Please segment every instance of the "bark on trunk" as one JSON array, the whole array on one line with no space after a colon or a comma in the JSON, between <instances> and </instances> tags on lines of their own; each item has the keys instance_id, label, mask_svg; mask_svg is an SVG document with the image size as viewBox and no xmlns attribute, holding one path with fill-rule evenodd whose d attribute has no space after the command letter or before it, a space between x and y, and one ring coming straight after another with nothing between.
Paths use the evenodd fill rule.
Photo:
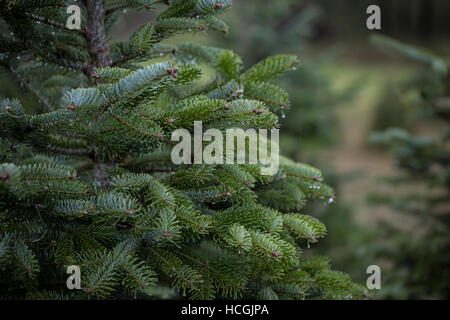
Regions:
<instances>
[{"instance_id":1,"label":"bark on trunk","mask_svg":"<svg viewBox=\"0 0 450 320\"><path fill-rule=\"evenodd\" d=\"M86 71L87 75L90 76L95 72L96 68L107 66L113 64L110 55L110 49L109 44L106 40L105 27L104 23L105 17L105 10L103 6L103 0L83 0L87 13L86 39L88 43L88 51L90 58Z\"/></svg>"},{"instance_id":2,"label":"bark on trunk","mask_svg":"<svg viewBox=\"0 0 450 320\"><path fill-rule=\"evenodd\" d=\"M112 60L110 56L110 49L109 44L106 39L105 28L105 9L103 5L103 0L83 0L84 6L85 4L87 16L85 35L89 57L86 67L85 72L93 85L96 85L96 69L102 67L108 66L112 64ZM102 189L104 190L108 188L110 180L105 171L107 165L97 157L97 153L95 150L94 161L94 179L100 182Z\"/></svg>"}]
</instances>

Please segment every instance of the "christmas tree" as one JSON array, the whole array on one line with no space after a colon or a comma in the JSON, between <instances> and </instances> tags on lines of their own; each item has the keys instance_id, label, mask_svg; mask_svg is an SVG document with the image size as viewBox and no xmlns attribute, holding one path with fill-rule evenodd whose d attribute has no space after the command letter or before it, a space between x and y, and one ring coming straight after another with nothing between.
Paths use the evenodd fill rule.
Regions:
<instances>
[{"instance_id":1,"label":"christmas tree","mask_svg":"<svg viewBox=\"0 0 450 320\"><path fill-rule=\"evenodd\" d=\"M280 157L280 169L273 175L262 175L260 164L174 164L171 159L172 133L177 129L193 130L195 121L202 121L203 128L236 128L277 129L280 108L289 105L285 91L269 81L299 65L298 57L291 55L269 57L244 71L240 57L230 50L190 43L168 44L165 40L180 33L228 32L228 26L215 16L231 6L230 0L85 0L72 3L58 0L13 0L1 2L1 67L38 99L40 111L32 113L16 99L4 98L0 106L1 141L0 188L1 192L0 237L0 295L8 299L63 299L110 298L184 295L192 299L234 298L285 299L338 299L363 297L365 291L353 283L347 274L330 269L330 261L325 257L304 257L301 252L327 234L325 226L315 218L299 212L308 200L334 201L333 190L323 183L320 171L310 166ZM128 8L159 12L155 20L141 26L126 42L109 42L108 34L117 19ZM68 266L78 266L81 271L81 289L70 291L66 285ZM203 65L215 69L215 77L205 83L201 73ZM74 20L69 24L67 12L70 4ZM80 13L80 28L76 28L77 9ZM276 103L265 105L267 99Z\"/></svg>"},{"instance_id":2,"label":"christmas tree","mask_svg":"<svg viewBox=\"0 0 450 320\"><path fill-rule=\"evenodd\" d=\"M446 60L424 49L418 48L384 36L378 36L371 38L377 46L389 52L396 52L422 64L422 68L405 84L402 92L404 96L414 97L404 101L411 101L410 112L416 116L415 123L424 126L430 126L429 133L417 135L402 128L394 127L372 134L372 142L388 146L392 149L397 167L401 170L402 175L387 180L398 188L407 185L414 186L412 190L399 195L373 194L370 199L377 204L388 204L400 212L411 216L415 219L414 230L410 232L401 231L390 225L384 225L386 237L393 239L393 245L384 247L379 257L393 261L393 269L389 274L387 282L394 288L386 290L384 297L408 299L448 299L450 279L449 269L450 229L449 211L450 187L450 154L448 142L450 137L449 125L450 115L450 88L449 67Z\"/></svg>"},{"instance_id":3,"label":"christmas tree","mask_svg":"<svg viewBox=\"0 0 450 320\"><path fill-rule=\"evenodd\" d=\"M340 89L333 88L333 77L325 68L339 56L340 49L332 45L320 50L312 55L302 54L311 51L313 39L317 37L319 24L323 17L324 8L316 3L294 0L278 0L275 5L273 1L263 0L247 0L243 2L236 2L232 10L232 14L228 13L225 18L231 22L234 30L230 37L220 37L220 42L232 47L244 57L244 61L249 65L256 63L268 56L281 53L294 52L302 55L302 66L281 79L277 80L276 84L282 86L289 94L290 107L288 116L282 110L280 122L283 128L281 136L284 154L301 161L311 161L307 157L309 151L316 151L322 147L338 142L339 132L337 126L336 111L340 104L351 99L361 86L362 79L352 80L350 85L346 85ZM266 99L264 103L271 105L279 102ZM298 136L303 137L299 142Z\"/></svg>"}]
</instances>

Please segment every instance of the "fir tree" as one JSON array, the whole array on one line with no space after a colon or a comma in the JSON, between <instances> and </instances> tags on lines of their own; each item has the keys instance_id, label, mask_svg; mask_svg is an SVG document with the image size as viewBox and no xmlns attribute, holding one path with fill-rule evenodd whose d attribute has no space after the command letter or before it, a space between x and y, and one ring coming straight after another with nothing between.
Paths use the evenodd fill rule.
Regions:
<instances>
[{"instance_id":1,"label":"fir tree","mask_svg":"<svg viewBox=\"0 0 450 320\"><path fill-rule=\"evenodd\" d=\"M394 245L383 250L379 256L393 260L394 268L386 282L398 287L387 291L384 297L395 298L422 299L448 299L450 280L450 217L449 213L450 197L450 152L448 143L450 136L450 85L449 66L446 60L426 50L412 46L384 36L373 37L373 42L383 49L401 54L423 64L423 68L409 81L403 93L411 96L411 92L416 94L415 102L410 108L417 117L416 121L423 126L431 124L435 132L434 136L415 135L402 128L390 128L372 135L372 142L386 145L392 148L396 164L402 173L399 177L393 177L388 181L395 185L413 185L417 190L401 195L391 195L379 194L371 195L371 200L376 203L389 204L399 211L413 216L416 221L417 234L402 232L389 225L384 226L388 237L394 237Z\"/></svg>"},{"instance_id":2,"label":"fir tree","mask_svg":"<svg viewBox=\"0 0 450 320\"><path fill-rule=\"evenodd\" d=\"M240 57L229 50L189 43L165 44L163 40L183 32L228 32L228 26L215 16L231 6L230 0L85 0L77 2L82 12L82 29L73 31L65 26L68 2L55 0L13 0L1 2L1 43L0 66L39 99L40 112L30 115L17 99L3 99L0 106L1 141L0 291L3 298L51 299L119 298L124 297L167 296L167 290L196 299L229 298L292 299L361 297L365 292L353 283L348 275L331 269L326 257L303 257L301 250L325 236L327 228L319 221L300 212L307 199L334 200L333 190L323 183L320 171L310 166L282 158L279 171L273 176L262 176L259 165L174 165L170 160L171 134L177 128L192 129L194 120L203 122L204 127L224 129L229 127L278 128L279 104L286 103L284 90L270 83L273 78L298 66L298 58L289 54L270 57L244 71ZM165 6L155 20L140 27L127 42L110 42L107 35L111 27L126 7L150 11ZM71 291L66 288L67 268L70 264L81 267L82 289ZM216 78L205 85L199 82L203 64L215 69ZM263 103L268 96L273 101L284 100L268 107ZM249 99L243 95L252 90L253 99ZM144 67L139 63L149 60L150 64Z\"/></svg>"},{"instance_id":3,"label":"fir tree","mask_svg":"<svg viewBox=\"0 0 450 320\"><path fill-rule=\"evenodd\" d=\"M277 105L282 109L280 122L283 128L281 137L283 144L283 152L296 160L305 161L313 161L318 159L310 159L308 151L315 151L324 146L328 146L338 141L339 133L337 126L336 111L342 102L348 102L361 87L362 79L352 80L350 85L337 89L333 88L333 76L324 69L338 57L339 51L336 47L330 46L325 50L321 50L313 56L302 57L302 66L295 71L278 80L276 84L282 86L290 96L280 92L277 100L273 101L263 95L265 88L259 88L259 95L268 106ZM236 2L232 9L232 13L226 16L227 21L233 22L232 29L239 31L240 36L220 37L221 42L233 48L241 54L248 65L258 62L268 56L283 52L297 52L301 54L310 50L323 16L324 8L316 3L294 0L278 0L275 5L271 0L247 0L243 2ZM247 95L252 98L252 91Z\"/></svg>"}]
</instances>

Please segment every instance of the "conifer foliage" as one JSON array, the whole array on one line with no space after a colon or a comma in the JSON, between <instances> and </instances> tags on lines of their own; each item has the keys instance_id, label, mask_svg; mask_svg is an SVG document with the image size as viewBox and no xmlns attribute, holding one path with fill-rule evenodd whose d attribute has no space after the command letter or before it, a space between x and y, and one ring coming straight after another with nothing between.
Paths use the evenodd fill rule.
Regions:
<instances>
[{"instance_id":1,"label":"conifer foliage","mask_svg":"<svg viewBox=\"0 0 450 320\"><path fill-rule=\"evenodd\" d=\"M84 0L71 3L57 0L13 0L0 2L1 34L0 66L39 100L40 112L32 114L16 99L3 98L0 105L0 295L7 299L65 299L108 298L183 295L193 299L236 298L285 299L357 297L363 293L346 274L331 270L329 259L321 257L304 257L301 252L326 234L326 228L319 220L300 212L307 199L334 200L333 190L322 183L320 170L282 158L279 171L273 176L262 176L258 165L174 165L170 159L171 133L178 128L192 129L194 120L202 121L205 128L278 128L277 106L288 105L285 91L269 82L298 65L298 58L289 54L271 57L244 71L240 57L232 51L193 43L166 44L161 41L180 33L217 32L226 34L229 28L215 16L231 6L231 0ZM163 8L155 20L142 26L125 42L110 42L108 32L126 7L150 11ZM70 4L80 5L82 16L81 30L66 28L67 8ZM70 290L66 288L67 266L78 265L81 271L81 290ZM206 84L200 82L203 67L214 68L216 77ZM268 98L276 103L265 105ZM144 68L142 61L151 61Z\"/></svg>"},{"instance_id":2,"label":"conifer foliage","mask_svg":"<svg viewBox=\"0 0 450 320\"><path fill-rule=\"evenodd\" d=\"M450 290L450 182L450 151L449 147L450 131L450 79L448 57L444 58L424 49L413 46L385 36L372 37L374 44L388 52L392 52L422 64L418 71L404 86L403 95L415 93L416 99L412 100L411 109L415 111L418 124L432 128L433 134L414 134L402 128L392 127L380 132L374 132L371 138L373 143L389 146L392 150L396 165L403 173L386 181L396 186L415 185L414 189L400 196L396 195L377 194L371 195L371 200L377 204L388 204L400 212L415 217L414 227L423 232L417 234L402 232L391 226L385 226L387 237L394 237L394 245L383 250L380 256L392 260L395 268L390 274L389 283L397 284L402 290L388 290L389 298L428 299L448 299Z\"/></svg>"}]
</instances>

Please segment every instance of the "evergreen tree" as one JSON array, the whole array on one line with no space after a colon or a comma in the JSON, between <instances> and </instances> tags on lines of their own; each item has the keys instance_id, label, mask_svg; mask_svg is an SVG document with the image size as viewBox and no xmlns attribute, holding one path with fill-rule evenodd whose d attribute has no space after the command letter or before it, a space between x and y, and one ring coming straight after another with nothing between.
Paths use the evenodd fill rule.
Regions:
<instances>
[{"instance_id":1,"label":"evergreen tree","mask_svg":"<svg viewBox=\"0 0 450 320\"><path fill-rule=\"evenodd\" d=\"M302 66L277 82L289 93L289 100L285 97L285 101L272 101L267 97L262 97L267 105L279 104L283 110L289 101L289 116L282 110L281 115L283 152L301 161L310 160L306 158L307 152L337 142L338 132L336 124L336 107L342 102L351 98L361 86L361 78L338 90L333 88L332 77L324 71L329 62L336 58L340 51L335 47L328 47L312 57L302 57ZM289 52L305 52L310 49L311 42L317 34L317 30L323 10L321 6L306 1L290 0L279 0L275 2L267 0L247 0L235 4L232 14L226 17L227 21L233 22L232 29L239 30L239 36L232 35L225 38L222 42L238 51L244 58L245 62L250 65L270 55Z\"/></svg>"},{"instance_id":2,"label":"evergreen tree","mask_svg":"<svg viewBox=\"0 0 450 320\"><path fill-rule=\"evenodd\" d=\"M189 43L166 44L162 41L178 33L214 31L227 34L228 26L214 16L231 6L230 0L85 0L76 2L82 9L82 29L74 31L65 26L68 2L55 0L13 0L0 2L2 31L0 65L39 99L41 111L30 115L17 99L3 99L0 105L1 148L0 183L1 196L0 233L0 293L3 298L52 299L67 299L139 297L168 297L174 292L193 299L236 298L285 299L362 297L365 291L353 283L347 274L330 269L330 261L324 257L302 257L302 249L326 235L326 227L313 217L299 213L307 199L334 200L333 190L323 183L320 171L310 166L281 158L280 169L274 176L261 175L259 165L174 165L170 159L171 133L177 128L192 130L194 120L203 122L204 128L278 128L277 106L286 103L286 93L269 81L298 65L297 56L285 55L270 57L243 72L241 57L229 50ZM165 5L155 20L140 27L127 42L108 42L108 31L126 7L151 11ZM80 266L82 289L71 291L66 288L67 268L71 265ZM202 64L214 68L217 77L206 84L200 82ZM267 97L278 102L269 106L263 103ZM148 60L152 63L145 67L139 63ZM244 98L245 93L251 93L254 99Z\"/></svg>"},{"instance_id":3,"label":"evergreen tree","mask_svg":"<svg viewBox=\"0 0 450 320\"><path fill-rule=\"evenodd\" d=\"M411 109L416 110L417 120L422 126L431 125L435 132L434 137L422 135L417 136L401 128L390 128L384 131L373 133L372 142L387 145L392 148L396 164L402 171L402 175L388 180L397 186L412 185L415 190L402 195L397 194L391 195L379 194L371 195L371 200L376 203L389 204L401 212L412 215L416 220L415 228L418 232L410 233L402 232L388 225L384 226L387 231L386 237L394 239L393 246L385 247L380 256L393 261L393 269L385 283L390 283L390 289L386 290L384 297L418 299L448 299L450 290L450 216L449 212L450 198L450 152L449 148L450 128L450 87L449 66L445 59L425 50L411 46L387 37L377 36L372 39L378 46L387 50L397 52L416 61L421 62L424 66L406 87L405 96L413 92L417 98Z\"/></svg>"},{"instance_id":4,"label":"evergreen tree","mask_svg":"<svg viewBox=\"0 0 450 320\"><path fill-rule=\"evenodd\" d=\"M352 101L364 84L363 77L358 77L346 85L339 84L339 89L333 87L339 77L336 72L329 72L329 66L335 65L341 52L347 49L343 46L329 45L314 49L314 42L320 38L320 27L327 19L330 3L321 4L317 1L283 0L272 1L268 0L246 0L234 3L232 9L222 17L230 24L231 36L217 38L220 42L237 51L248 65L255 63L267 56L281 53L296 52L302 56L302 66L278 80L276 84L284 88L289 95L289 110L285 114L281 108L281 125L280 138L283 154L299 161L304 161L320 167L327 184L333 187L337 198L341 200L326 206L318 202L309 202L304 210L314 217L320 219L331 231L318 247L313 248L314 254L323 254L332 256L335 267L345 270L351 274L354 280L364 283L367 277L366 266L373 264L372 254L354 249L368 244L370 231L356 224L354 220L354 204L344 203L340 196L340 186L346 183L348 178L340 174L327 159L318 155L325 148L341 142L337 111L342 108L344 103L350 107ZM271 100L267 99L264 103L271 105Z\"/></svg>"}]
</instances>

